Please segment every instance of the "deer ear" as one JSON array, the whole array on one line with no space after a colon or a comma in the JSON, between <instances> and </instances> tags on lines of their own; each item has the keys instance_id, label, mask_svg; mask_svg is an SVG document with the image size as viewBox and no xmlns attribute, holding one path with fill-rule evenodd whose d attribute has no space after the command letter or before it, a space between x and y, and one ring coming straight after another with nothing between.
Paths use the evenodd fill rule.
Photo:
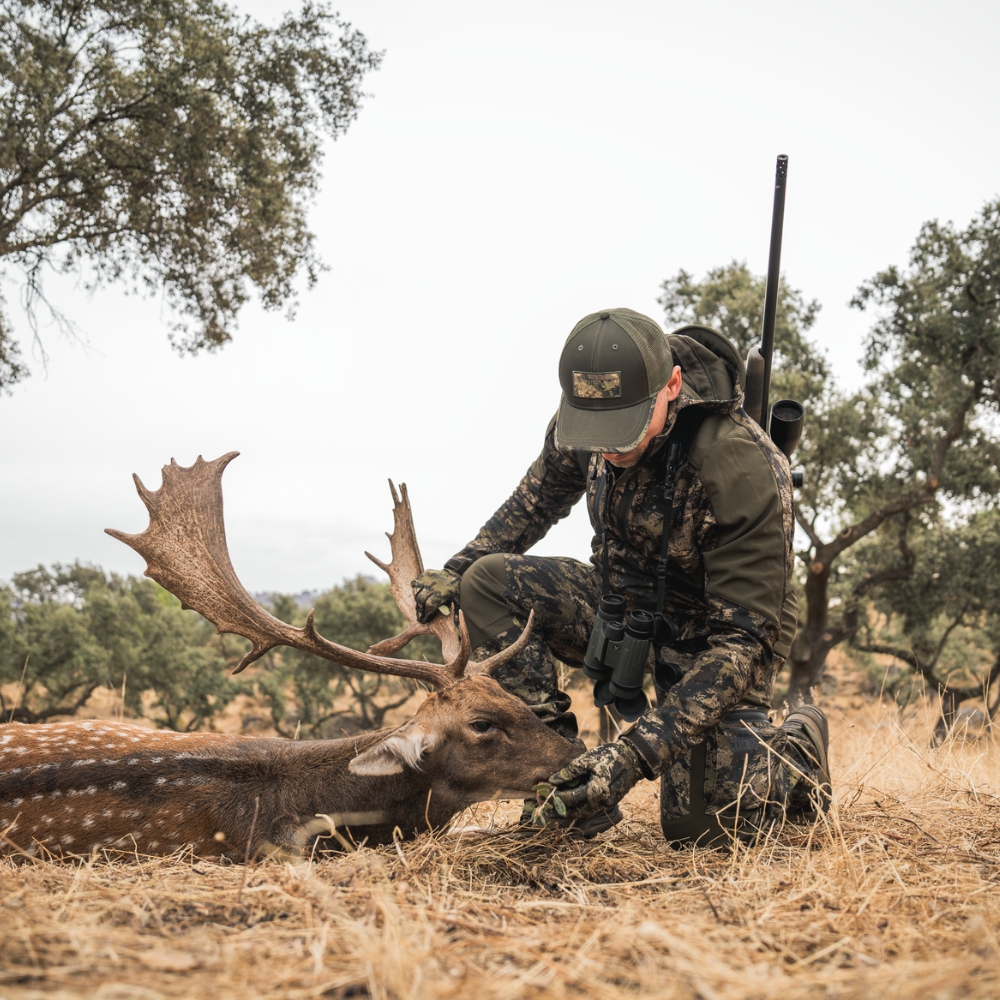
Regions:
<instances>
[{"instance_id":1,"label":"deer ear","mask_svg":"<svg viewBox=\"0 0 1000 1000\"><path fill-rule=\"evenodd\" d=\"M349 764L349 771L354 775L373 776L401 773L407 767L420 771L423 756L436 742L432 735L420 726L411 723L404 726L373 747L354 757Z\"/></svg>"}]
</instances>

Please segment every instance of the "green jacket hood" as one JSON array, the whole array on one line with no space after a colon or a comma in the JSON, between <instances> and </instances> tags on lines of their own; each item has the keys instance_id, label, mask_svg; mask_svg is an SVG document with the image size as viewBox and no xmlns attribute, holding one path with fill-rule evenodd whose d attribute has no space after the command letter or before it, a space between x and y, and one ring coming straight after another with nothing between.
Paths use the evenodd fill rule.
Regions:
<instances>
[{"instance_id":1,"label":"green jacket hood","mask_svg":"<svg viewBox=\"0 0 1000 1000\"><path fill-rule=\"evenodd\" d=\"M685 405L700 404L713 412L730 412L742 405L745 380L745 364L734 344L722 334L706 326L687 325L666 336L675 361L681 368L683 380L680 401L687 397ZM685 408L679 404L677 409Z\"/></svg>"}]
</instances>

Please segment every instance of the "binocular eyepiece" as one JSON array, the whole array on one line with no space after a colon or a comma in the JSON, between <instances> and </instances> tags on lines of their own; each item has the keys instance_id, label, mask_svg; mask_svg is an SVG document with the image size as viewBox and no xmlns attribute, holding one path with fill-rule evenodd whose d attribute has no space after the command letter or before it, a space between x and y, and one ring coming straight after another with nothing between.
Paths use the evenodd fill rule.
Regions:
<instances>
[{"instance_id":1,"label":"binocular eyepiece","mask_svg":"<svg viewBox=\"0 0 1000 1000\"><path fill-rule=\"evenodd\" d=\"M643 687L648 652L654 633L654 616L642 610L629 612L626 617L625 600L621 595L608 594L602 597L584 659L583 673L594 681L594 703L601 708L613 701L618 712L625 721L634 722L645 710L648 703Z\"/></svg>"}]
</instances>

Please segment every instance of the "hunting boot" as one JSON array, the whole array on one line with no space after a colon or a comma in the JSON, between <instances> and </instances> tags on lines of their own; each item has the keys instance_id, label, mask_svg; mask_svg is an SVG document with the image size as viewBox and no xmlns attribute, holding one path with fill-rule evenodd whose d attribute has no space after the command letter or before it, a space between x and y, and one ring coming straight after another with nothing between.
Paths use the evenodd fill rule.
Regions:
<instances>
[{"instance_id":1,"label":"hunting boot","mask_svg":"<svg viewBox=\"0 0 1000 1000\"><path fill-rule=\"evenodd\" d=\"M808 780L800 783L802 796L796 796L798 809L790 808L800 818L809 821L814 820L819 812L828 812L832 799L832 790L828 759L829 745L828 721L824 712L816 706L807 704L794 709L787 717L781 727L795 742L801 744L801 737L806 736L809 747L804 747L813 763L812 773L807 773Z\"/></svg>"}]
</instances>

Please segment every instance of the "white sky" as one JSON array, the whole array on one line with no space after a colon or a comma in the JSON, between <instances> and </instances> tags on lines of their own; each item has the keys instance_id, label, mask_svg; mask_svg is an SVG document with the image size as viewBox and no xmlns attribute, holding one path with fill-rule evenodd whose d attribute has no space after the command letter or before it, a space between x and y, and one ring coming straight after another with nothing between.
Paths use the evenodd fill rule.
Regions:
<instances>
[{"instance_id":1,"label":"white sky","mask_svg":"<svg viewBox=\"0 0 1000 1000\"><path fill-rule=\"evenodd\" d=\"M329 152L311 221L329 271L303 299L295 322L248 308L234 342L217 355L181 359L169 350L161 302L126 297L114 288L89 296L67 279L49 281L48 294L83 329L87 348L45 331L50 363L0 401L0 578L41 563L82 559L122 572L141 573L143 560L101 529L141 530L148 521L129 474L156 488L164 462L242 451L225 475L226 513L233 564L250 590L324 588L371 567L362 551L389 552L381 533L392 526L386 477L408 482L426 564L441 565L508 495L536 454L559 392L555 368L562 343L578 317L602 307L625 305L661 318L658 284L682 267L698 275L735 257L765 271L775 155L790 155L783 266L791 283L824 304L816 332L841 380L855 384L866 318L845 305L859 283L890 263L902 263L922 221L935 217L965 224L986 200L1000 195L1000 131L997 127L999 5L985 2L615 2L340 0L340 11L387 53L359 119ZM534 551L587 558L590 535L582 505ZM276 20L276 2L241 5L265 19ZM7 308L16 310L18 289L6 282Z\"/></svg>"}]
</instances>

